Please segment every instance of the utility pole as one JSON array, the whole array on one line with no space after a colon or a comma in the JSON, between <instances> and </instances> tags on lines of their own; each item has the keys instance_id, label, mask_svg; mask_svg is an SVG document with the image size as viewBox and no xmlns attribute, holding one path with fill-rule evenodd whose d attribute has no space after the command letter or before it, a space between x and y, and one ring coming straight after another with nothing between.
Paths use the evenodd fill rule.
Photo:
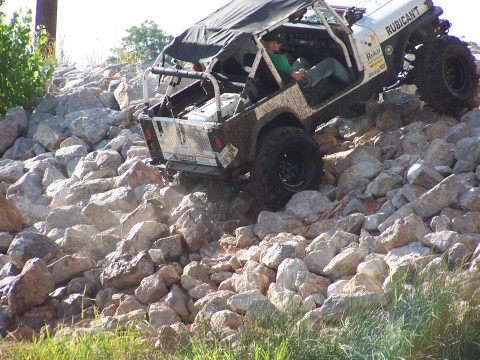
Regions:
<instances>
[{"instance_id":1,"label":"utility pole","mask_svg":"<svg viewBox=\"0 0 480 360\"><path fill-rule=\"evenodd\" d=\"M36 28L40 25L44 26L47 33L48 39L44 51L48 53L52 51L55 53L56 36L57 22L57 14L58 0L37 0L36 13Z\"/></svg>"}]
</instances>

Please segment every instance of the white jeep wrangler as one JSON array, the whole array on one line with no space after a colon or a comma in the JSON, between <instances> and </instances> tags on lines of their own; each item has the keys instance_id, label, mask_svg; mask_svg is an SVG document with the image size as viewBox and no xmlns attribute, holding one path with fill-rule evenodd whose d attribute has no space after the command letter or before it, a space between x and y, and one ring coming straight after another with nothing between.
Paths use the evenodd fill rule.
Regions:
<instances>
[{"instance_id":1,"label":"white jeep wrangler","mask_svg":"<svg viewBox=\"0 0 480 360\"><path fill-rule=\"evenodd\" d=\"M276 207L285 204L294 193L318 187L322 174L322 155L312 135L319 125L328 121L349 107L354 107L381 92L402 84L415 84L422 99L432 108L442 113L455 114L471 106L478 87L478 77L473 56L464 42L448 34L450 23L439 18L444 12L429 0L374 0L344 1L344 6L331 6L323 0L233 0L174 39L145 73L144 95L146 106L140 120L153 163L162 167L167 175L179 173L192 177L228 180L247 173L257 185L266 202ZM334 57L348 69L354 82L346 87L340 87L331 79L323 79L316 87L305 88L288 76L282 76L274 67L261 40L273 30L280 34L284 50L295 58L304 57L314 64L327 57ZM171 81L161 100L149 98L147 82L150 73L161 75L159 80L169 77ZM165 66L165 56L193 64L196 71ZM193 79L189 85L176 92L175 88L181 78Z\"/></svg>"}]
</instances>

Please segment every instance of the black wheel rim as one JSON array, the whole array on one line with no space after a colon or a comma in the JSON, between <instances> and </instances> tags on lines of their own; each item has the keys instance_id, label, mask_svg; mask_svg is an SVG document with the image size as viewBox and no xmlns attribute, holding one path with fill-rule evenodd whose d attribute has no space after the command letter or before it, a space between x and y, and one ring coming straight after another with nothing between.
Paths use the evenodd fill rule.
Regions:
<instances>
[{"instance_id":1,"label":"black wheel rim","mask_svg":"<svg viewBox=\"0 0 480 360\"><path fill-rule=\"evenodd\" d=\"M461 59L456 56L449 56L446 60L444 64L444 74L445 80L449 88L456 93L461 92L466 89L468 85L466 81L466 75L464 63Z\"/></svg>"},{"instance_id":2,"label":"black wheel rim","mask_svg":"<svg viewBox=\"0 0 480 360\"><path fill-rule=\"evenodd\" d=\"M293 149L286 149L281 155L279 160L278 167L278 174L280 179L284 186L292 190L298 187L301 187L304 181L307 168L305 161L303 158L305 155Z\"/></svg>"}]
</instances>

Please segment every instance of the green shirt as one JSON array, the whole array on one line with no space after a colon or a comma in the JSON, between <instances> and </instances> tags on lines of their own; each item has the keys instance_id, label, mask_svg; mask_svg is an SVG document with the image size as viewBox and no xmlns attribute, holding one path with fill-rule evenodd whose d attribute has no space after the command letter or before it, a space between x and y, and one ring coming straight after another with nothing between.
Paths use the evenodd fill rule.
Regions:
<instances>
[{"instance_id":1,"label":"green shirt","mask_svg":"<svg viewBox=\"0 0 480 360\"><path fill-rule=\"evenodd\" d=\"M279 73L289 75L293 72L293 69L289 63L288 59L285 55L281 54L277 54L269 52L268 53L268 54L273 64Z\"/></svg>"}]
</instances>

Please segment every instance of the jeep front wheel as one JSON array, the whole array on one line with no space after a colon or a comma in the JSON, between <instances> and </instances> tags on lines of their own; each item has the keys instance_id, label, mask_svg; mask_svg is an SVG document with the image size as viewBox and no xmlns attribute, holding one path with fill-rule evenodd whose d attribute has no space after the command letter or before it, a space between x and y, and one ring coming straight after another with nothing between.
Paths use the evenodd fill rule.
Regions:
<instances>
[{"instance_id":1,"label":"jeep front wheel","mask_svg":"<svg viewBox=\"0 0 480 360\"><path fill-rule=\"evenodd\" d=\"M322 173L322 156L318 145L311 135L300 129L292 127L280 127L269 132L263 139L258 149L254 166L252 172L254 180L259 187L260 192L264 195L265 202L274 207L281 207L289 200L292 195L300 191L316 189L319 185Z\"/></svg>"},{"instance_id":2,"label":"jeep front wheel","mask_svg":"<svg viewBox=\"0 0 480 360\"><path fill-rule=\"evenodd\" d=\"M455 37L451 36L443 36L430 39L422 46L418 50L415 61L415 82L422 100L435 110L444 113L454 115L465 108L469 108L476 93L478 85L478 76L476 72L476 67L474 59L466 44Z\"/></svg>"}]
</instances>

